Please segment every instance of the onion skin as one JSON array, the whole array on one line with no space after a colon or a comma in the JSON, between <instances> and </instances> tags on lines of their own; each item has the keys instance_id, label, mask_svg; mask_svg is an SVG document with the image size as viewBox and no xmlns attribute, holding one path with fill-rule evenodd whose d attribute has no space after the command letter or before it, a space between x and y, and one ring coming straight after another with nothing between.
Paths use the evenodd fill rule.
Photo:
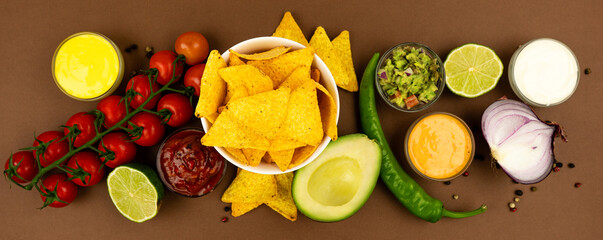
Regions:
<instances>
[{"instance_id":1,"label":"onion skin","mask_svg":"<svg viewBox=\"0 0 603 240\"><path fill-rule=\"evenodd\" d=\"M567 142L564 131L557 123L540 120L528 105L518 101L507 99L504 97L491 104L484 112L481 125L483 134L490 147L492 156L499 164L508 176L518 183L527 184L531 184L539 182L545 179L550 173L555 159L554 154L554 138L560 136L563 141Z\"/></svg>"}]
</instances>

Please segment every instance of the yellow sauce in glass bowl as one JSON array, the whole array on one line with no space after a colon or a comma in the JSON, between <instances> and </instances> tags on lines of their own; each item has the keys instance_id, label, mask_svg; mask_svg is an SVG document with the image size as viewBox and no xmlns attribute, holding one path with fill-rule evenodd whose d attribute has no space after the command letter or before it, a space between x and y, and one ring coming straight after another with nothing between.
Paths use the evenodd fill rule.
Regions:
<instances>
[{"instance_id":1,"label":"yellow sauce in glass bowl","mask_svg":"<svg viewBox=\"0 0 603 240\"><path fill-rule=\"evenodd\" d=\"M471 162L474 152L474 141L472 133L464 122L459 118L451 114L445 113L433 113L420 118L412 125L407 134L405 145L406 156L414 170L420 175L429 179L440 181L446 181L454 178L464 172Z\"/></svg>"},{"instance_id":2,"label":"yellow sauce in glass bowl","mask_svg":"<svg viewBox=\"0 0 603 240\"><path fill-rule=\"evenodd\" d=\"M81 32L70 36L61 43L55 52L52 65L53 76L58 87L66 94L74 99L88 101L97 100L109 95L120 85L123 74L124 65L122 57L118 47L108 38L100 34L91 32Z\"/></svg>"}]
</instances>

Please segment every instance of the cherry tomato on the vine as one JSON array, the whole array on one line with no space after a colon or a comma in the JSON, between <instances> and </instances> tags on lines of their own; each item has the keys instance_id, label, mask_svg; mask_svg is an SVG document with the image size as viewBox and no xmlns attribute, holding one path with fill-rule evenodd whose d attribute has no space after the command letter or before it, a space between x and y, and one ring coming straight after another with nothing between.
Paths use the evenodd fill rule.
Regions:
<instances>
[{"instance_id":1,"label":"cherry tomato on the vine","mask_svg":"<svg viewBox=\"0 0 603 240\"><path fill-rule=\"evenodd\" d=\"M161 119L156 115L151 113L145 112L139 112L130 119L130 122L139 127L143 128L140 138L134 141L138 145L147 147L152 146L160 142L163 137L165 132L165 128L163 124L161 124ZM134 127L129 126L130 130Z\"/></svg>"},{"instance_id":2,"label":"cherry tomato on the vine","mask_svg":"<svg viewBox=\"0 0 603 240\"><path fill-rule=\"evenodd\" d=\"M125 133L121 132L113 132L104 136L99 144L98 149L103 152L107 152L107 150L114 152L114 160L109 160L104 164L107 166L113 168L129 162L133 160L136 154L137 148L135 144L131 141ZM105 157L101 157L101 162L105 161Z\"/></svg>"},{"instance_id":3,"label":"cherry tomato on the vine","mask_svg":"<svg viewBox=\"0 0 603 240\"><path fill-rule=\"evenodd\" d=\"M64 139L64 133L57 131L47 131L37 136L36 139L44 143L52 142L47 147L44 152L40 157L39 161L42 166L46 167L50 165L68 153L69 149L69 144L67 139ZM34 141L33 146L36 147L40 145L38 141ZM34 157L38 154L36 150L33 151ZM61 165L65 165L64 161ZM59 140L63 139L62 141Z\"/></svg>"},{"instance_id":4,"label":"cherry tomato on the vine","mask_svg":"<svg viewBox=\"0 0 603 240\"><path fill-rule=\"evenodd\" d=\"M195 32L187 32L180 35L176 40L175 45L175 49L178 54L183 54L186 58L186 63L189 65L195 65L200 63L204 61L208 57L209 51L208 41L206 39L201 33Z\"/></svg>"},{"instance_id":5,"label":"cherry tomato on the vine","mask_svg":"<svg viewBox=\"0 0 603 240\"><path fill-rule=\"evenodd\" d=\"M145 75L138 75L130 79L126 87L126 91L132 89L140 94L133 97L130 103L129 103L131 107L135 109L142 105L151 94L151 90L154 92L158 91L160 87L157 83L150 85L149 82L149 78ZM144 107L146 109L151 109L155 107L160 97L161 96L157 95L150 100Z\"/></svg>"},{"instance_id":6,"label":"cherry tomato on the vine","mask_svg":"<svg viewBox=\"0 0 603 240\"><path fill-rule=\"evenodd\" d=\"M80 112L71 116L65 125L69 127L76 125L80 132L76 137L73 143L72 143L75 148L79 147L83 145L91 140L96 136L96 132L94 122L96 119L96 117L86 112ZM64 128L64 133L66 136L69 132L68 128Z\"/></svg>"},{"instance_id":7,"label":"cherry tomato on the vine","mask_svg":"<svg viewBox=\"0 0 603 240\"><path fill-rule=\"evenodd\" d=\"M124 102L120 102L123 96L113 95L101 100L97 105L96 109L100 111L105 115L103 126L108 129L116 124L120 121L127 115L126 111L126 107ZM122 126L126 126L125 122Z\"/></svg>"},{"instance_id":8,"label":"cherry tomato on the vine","mask_svg":"<svg viewBox=\"0 0 603 240\"><path fill-rule=\"evenodd\" d=\"M205 67L205 64L198 64L189 68L185 74L184 79L184 85L187 87L194 87L195 91L194 93L196 97L200 95L200 91L201 79L203 75Z\"/></svg>"},{"instance_id":9,"label":"cherry tomato on the vine","mask_svg":"<svg viewBox=\"0 0 603 240\"><path fill-rule=\"evenodd\" d=\"M102 163L96 153L88 151L82 151L73 155L68 162L67 167L74 169L81 169L88 173L91 176L86 176L83 181L79 178L72 179L72 182L80 186L86 187L91 186L96 184L102 180L104 175L104 168L102 168ZM74 175L67 173L67 174L70 179Z\"/></svg>"},{"instance_id":10,"label":"cherry tomato on the vine","mask_svg":"<svg viewBox=\"0 0 603 240\"><path fill-rule=\"evenodd\" d=\"M176 79L174 79L173 83L178 82L179 78L183 71L183 64L177 64L176 68L174 73L174 61L176 60L177 54L172 51L164 50L165 51L160 51L154 54L150 59L149 68L156 68L158 71L157 79L157 83L164 85L168 83L172 78L173 75Z\"/></svg>"},{"instance_id":11,"label":"cherry tomato on the vine","mask_svg":"<svg viewBox=\"0 0 603 240\"><path fill-rule=\"evenodd\" d=\"M54 174L45 178L42 182L42 187L41 188L42 192L46 193L54 191L56 187L57 196L61 200L68 203L63 203L56 200L49 204L50 207L59 208L67 206L70 203L77 197L78 187L71 181L66 181L67 177L65 174ZM46 202L46 196L41 195L42 200Z\"/></svg>"},{"instance_id":12,"label":"cherry tomato on the vine","mask_svg":"<svg viewBox=\"0 0 603 240\"><path fill-rule=\"evenodd\" d=\"M181 126L185 124L192 118L194 111L189 98L182 94L178 93L171 93L162 97L159 102L157 107L157 111L165 109L169 110L171 113L170 119L167 123L168 125L173 127L177 127Z\"/></svg>"},{"instance_id":13,"label":"cherry tomato on the vine","mask_svg":"<svg viewBox=\"0 0 603 240\"><path fill-rule=\"evenodd\" d=\"M34 154L30 151L20 151L12 154L12 163L14 167L18 166L15 173L19 176L12 176L12 179L19 183L25 183L29 182L37 175L38 171L38 166L35 159ZM5 166L5 170L9 169L10 157L9 157L6 162Z\"/></svg>"}]
</instances>

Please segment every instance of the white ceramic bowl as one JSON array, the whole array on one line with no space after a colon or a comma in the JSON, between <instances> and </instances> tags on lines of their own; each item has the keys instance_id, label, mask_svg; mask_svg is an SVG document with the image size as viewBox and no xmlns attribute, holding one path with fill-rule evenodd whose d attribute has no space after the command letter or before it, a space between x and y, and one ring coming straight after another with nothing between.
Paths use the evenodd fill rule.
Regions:
<instances>
[{"instance_id":1,"label":"white ceramic bowl","mask_svg":"<svg viewBox=\"0 0 603 240\"><path fill-rule=\"evenodd\" d=\"M262 162L256 167L249 166L239 161L222 147L215 147L216 150L228 161L238 167L248 171L263 174L279 174L294 171L303 167L313 161L326 147L331 140L326 134L323 139L313 154L302 163L283 172L273 163L270 164ZM294 41L277 37L258 37L241 42L229 48L237 52L247 54L260 52L271 49L275 47L282 46L290 47L295 51L306 47ZM338 90L333 77L331 73L324 62L315 54L312 67L319 69L321 73L321 78L320 83L329 91L335 102L337 109L337 123L339 117L340 107ZM204 131L208 131L212 124L203 117L201 121ZM230 53L227 49L221 56L228 63Z\"/></svg>"}]
</instances>

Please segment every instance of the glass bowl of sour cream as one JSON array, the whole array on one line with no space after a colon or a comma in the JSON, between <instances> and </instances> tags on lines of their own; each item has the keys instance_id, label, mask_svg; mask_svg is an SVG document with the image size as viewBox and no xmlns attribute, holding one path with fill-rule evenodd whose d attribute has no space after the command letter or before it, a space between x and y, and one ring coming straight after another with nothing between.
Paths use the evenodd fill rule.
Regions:
<instances>
[{"instance_id":1,"label":"glass bowl of sour cream","mask_svg":"<svg viewBox=\"0 0 603 240\"><path fill-rule=\"evenodd\" d=\"M548 38L540 38L528 42L520 46L515 52L510 61L508 75L511 87L517 96L527 104L538 107L546 107L560 104L570 98L577 88L580 74L578 61L574 54L569 47L559 41Z\"/></svg>"}]
</instances>

